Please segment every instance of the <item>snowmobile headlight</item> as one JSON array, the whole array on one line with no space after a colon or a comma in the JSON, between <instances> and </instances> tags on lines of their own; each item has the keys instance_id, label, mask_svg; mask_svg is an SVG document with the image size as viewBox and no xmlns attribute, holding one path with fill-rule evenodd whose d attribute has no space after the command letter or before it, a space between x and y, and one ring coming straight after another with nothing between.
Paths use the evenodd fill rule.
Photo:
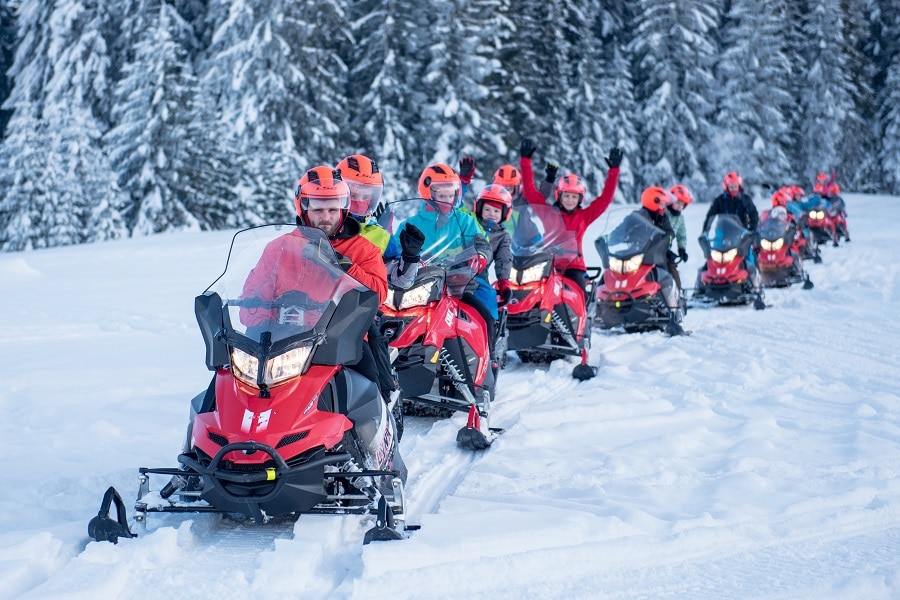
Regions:
<instances>
[{"instance_id":1,"label":"snowmobile headlight","mask_svg":"<svg viewBox=\"0 0 900 600\"><path fill-rule=\"evenodd\" d=\"M825 214L824 211L820 210L814 210L809 213L809 218L813 219L818 220L824 219Z\"/></svg>"},{"instance_id":2,"label":"snowmobile headlight","mask_svg":"<svg viewBox=\"0 0 900 600\"><path fill-rule=\"evenodd\" d=\"M402 310L414 307L423 306L427 304L431 296L432 291L436 282L432 280L404 292L400 304L395 310Z\"/></svg>"},{"instance_id":3,"label":"snowmobile headlight","mask_svg":"<svg viewBox=\"0 0 900 600\"><path fill-rule=\"evenodd\" d=\"M544 278L548 269L550 262L548 261L544 261L521 270L521 271L513 267L511 271L510 278L520 284L527 284L537 282Z\"/></svg>"},{"instance_id":4,"label":"snowmobile headlight","mask_svg":"<svg viewBox=\"0 0 900 600\"><path fill-rule=\"evenodd\" d=\"M309 361L313 348L312 344L303 346L290 350L268 360L266 364L265 381L267 385L273 386L304 373L309 365Z\"/></svg>"},{"instance_id":5,"label":"snowmobile headlight","mask_svg":"<svg viewBox=\"0 0 900 600\"><path fill-rule=\"evenodd\" d=\"M737 248L733 248L725 252L723 252L716 250L711 250L710 254L713 261L722 264L728 263L732 261L736 258L737 254Z\"/></svg>"},{"instance_id":6,"label":"snowmobile headlight","mask_svg":"<svg viewBox=\"0 0 900 600\"><path fill-rule=\"evenodd\" d=\"M620 274L635 272L643 263L644 254L639 254L625 260L613 257L609 257L610 269L613 271Z\"/></svg>"},{"instance_id":7,"label":"snowmobile headlight","mask_svg":"<svg viewBox=\"0 0 900 600\"><path fill-rule=\"evenodd\" d=\"M313 345L306 345L283 353L266 361L265 378L264 383L269 386L273 386L304 373L309 365L309 360L313 349ZM257 358L237 348L232 348L231 357L232 372L240 381L259 388L257 377L259 362Z\"/></svg>"},{"instance_id":8,"label":"snowmobile headlight","mask_svg":"<svg viewBox=\"0 0 900 600\"><path fill-rule=\"evenodd\" d=\"M232 371L236 378L245 383L255 386L257 385L257 376L259 363L257 358L237 348L232 348L231 353L231 361Z\"/></svg>"},{"instance_id":9,"label":"snowmobile headlight","mask_svg":"<svg viewBox=\"0 0 900 600\"><path fill-rule=\"evenodd\" d=\"M783 238L779 238L775 240L760 239L760 244L763 250L770 251L776 251L780 250L784 246L784 242Z\"/></svg>"}]
</instances>

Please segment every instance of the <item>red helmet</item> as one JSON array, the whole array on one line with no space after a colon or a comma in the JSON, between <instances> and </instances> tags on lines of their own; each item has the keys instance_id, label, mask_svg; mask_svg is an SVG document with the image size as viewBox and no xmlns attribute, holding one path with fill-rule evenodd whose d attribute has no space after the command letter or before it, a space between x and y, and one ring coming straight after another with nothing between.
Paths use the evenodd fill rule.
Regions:
<instances>
[{"instance_id":1,"label":"red helmet","mask_svg":"<svg viewBox=\"0 0 900 600\"><path fill-rule=\"evenodd\" d=\"M821 195L825 193L825 185L822 183L815 183L813 187L813 191L815 194L819 194Z\"/></svg>"},{"instance_id":2,"label":"red helmet","mask_svg":"<svg viewBox=\"0 0 900 600\"><path fill-rule=\"evenodd\" d=\"M791 195L789 188L781 188L773 193L771 197L773 207L781 206L782 207L786 207L787 203L792 200Z\"/></svg>"},{"instance_id":3,"label":"red helmet","mask_svg":"<svg viewBox=\"0 0 900 600\"><path fill-rule=\"evenodd\" d=\"M458 175L452 168L445 164L438 164L427 166L420 176L418 183L418 189L420 198L427 200L432 200L453 206L456 206L461 200L461 183ZM441 199L433 198L433 192L441 192L447 190L452 190L453 195L449 202L443 199L445 196L449 198L449 194L441 194Z\"/></svg>"},{"instance_id":4,"label":"red helmet","mask_svg":"<svg viewBox=\"0 0 900 600\"><path fill-rule=\"evenodd\" d=\"M669 193L674 197L674 200L682 203L686 206L692 203L693 199L688 189L683 184L678 184L673 186L669 189Z\"/></svg>"},{"instance_id":5,"label":"red helmet","mask_svg":"<svg viewBox=\"0 0 900 600\"><path fill-rule=\"evenodd\" d=\"M668 191L661 187L657 186L652 186L645 189L641 195L641 203L643 207L653 212L662 214L667 206L671 203L673 198Z\"/></svg>"},{"instance_id":6,"label":"red helmet","mask_svg":"<svg viewBox=\"0 0 900 600\"><path fill-rule=\"evenodd\" d=\"M507 188L498 184L490 184L479 192L476 198L475 205L475 213L480 219L483 206L486 202L497 206L501 211L501 217L500 222L504 222L508 219L512 205L512 197Z\"/></svg>"},{"instance_id":7,"label":"red helmet","mask_svg":"<svg viewBox=\"0 0 900 600\"><path fill-rule=\"evenodd\" d=\"M834 183L828 187L828 195L833 196L838 196L840 193L840 188L838 184Z\"/></svg>"},{"instance_id":8,"label":"red helmet","mask_svg":"<svg viewBox=\"0 0 900 600\"><path fill-rule=\"evenodd\" d=\"M578 206L582 203L585 195L586 189L582 178L576 174L570 173L560 178L557 185L555 196L557 203L561 202L562 192L574 193L579 195L579 199Z\"/></svg>"},{"instance_id":9,"label":"red helmet","mask_svg":"<svg viewBox=\"0 0 900 600\"><path fill-rule=\"evenodd\" d=\"M343 159L337 166L342 178L347 184L351 193L350 212L355 215L370 215L375 212L380 203L383 189L383 179L376 163L371 159L363 155L351 155Z\"/></svg>"},{"instance_id":10,"label":"red helmet","mask_svg":"<svg viewBox=\"0 0 900 600\"><path fill-rule=\"evenodd\" d=\"M825 173L821 172L816 175L815 183L825 184L827 180L827 177Z\"/></svg>"},{"instance_id":11,"label":"red helmet","mask_svg":"<svg viewBox=\"0 0 900 600\"><path fill-rule=\"evenodd\" d=\"M521 191L522 181L522 177L519 169L512 165L507 164L500 167L494 174L493 183L505 187L512 194L519 194Z\"/></svg>"},{"instance_id":12,"label":"red helmet","mask_svg":"<svg viewBox=\"0 0 900 600\"><path fill-rule=\"evenodd\" d=\"M734 171L727 173L723 179L723 188L729 195L736 195L736 192L732 194L728 187L737 185L738 191L742 189L743 184L742 179L738 173Z\"/></svg>"},{"instance_id":13,"label":"red helmet","mask_svg":"<svg viewBox=\"0 0 900 600\"><path fill-rule=\"evenodd\" d=\"M309 209L311 204L315 206L319 202L326 202L339 201L338 206L345 215L349 208L350 198L350 190L346 183L342 181L338 173L326 166L318 166L307 170L298 182L295 197L295 206L298 216L303 217L305 212Z\"/></svg>"},{"instance_id":14,"label":"red helmet","mask_svg":"<svg viewBox=\"0 0 900 600\"><path fill-rule=\"evenodd\" d=\"M792 199L796 200L804 196L805 192L800 186L796 185L791 185L789 189Z\"/></svg>"}]
</instances>

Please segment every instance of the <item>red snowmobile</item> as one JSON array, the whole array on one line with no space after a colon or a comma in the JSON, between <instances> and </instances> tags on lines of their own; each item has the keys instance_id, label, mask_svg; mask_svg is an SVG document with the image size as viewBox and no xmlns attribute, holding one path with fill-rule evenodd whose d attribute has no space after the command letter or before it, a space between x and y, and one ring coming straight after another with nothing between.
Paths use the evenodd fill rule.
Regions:
<instances>
[{"instance_id":1,"label":"red snowmobile","mask_svg":"<svg viewBox=\"0 0 900 600\"><path fill-rule=\"evenodd\" d=\"M574 233L567 229L558 209L551 206L530 205L520 210L512 235L513 264L509 282L512 294L506 306L507 313L508 349L515 350L523 362L548 362L568 355L579 356L582 362L573 369L573 378L585 380L595 377L595 369L587 365L593 317L596 309L596 283L600 273L600 268L588 268L587 299L579 285L562 274L579 253Z\"/></svg>"},{"instance_id":2,"label":"red snowmobile","mask_svg":"<svg viewBox=\"0 0 900 600\"><path fill-rule=\"evenodd\" d=\"M731 304L743 304L752 303L757 310L765 309L762 290L754 282L759 276L750 254L754 236L734 215L720 214L713 217L706 232L698 239L707 262L699 271L692 298L704 303Z\"/></svg>"},{"instance_id":3,"label":"red snowmobile","mask_svg":"<svg viewBox=\"0 0 900 600\"><path fill-rule=\"evenodd\" d=\"M817 245L823 244L832 239L829 225L827 219L826 205L823 199L813 205L808 211L807 216L806 225Z\"/></svg>"},{"instance_id":4,"label":"red snowmobile","mask_svg":"<svg viewBox=\"0 0 900 600\"><path fill-rule=\"evenodd\" d=\"M637 213L631 213L607 236L601 236L594 242L604 267L603 277L597 295L597 320L602 329L621 327L628 333L658 329L673 335L683 334L680 325L684 309L680 306L677 312L669 308L661 282L673 286L670 291L681 299L674 282L666 269L657 265L665 264L669 241L668 234Z\"/></svg>"},{"instance_id":5,"label":"red snowmobile","mask_svg":"<svg viewBox=\"0 0 900 600\"><path fill-rule=\"evenodd\" d=\"M759 247L755 248L762 286L767 287L786 287L803 281L803 289L811 289L813 284L804 270L795 243L795 224L789 220L787 211L782 207L777 207L762 213L759 228Z\"/></svg>"},{"instance_id":6,"label":"red snowmobile","mask_svg":"<svg viewBox=\"0 0 900 600\"><path fill-rule=\"evenodd\" d=\"M461 448L474 450L487 448L500 430L490 427L490 414L495 388L495 374L491 367L488 327L480 312L462 300L477 274L471 263L477 254L473 245L463 240L459 231L449 223L439 230L443 235L437 238L426 238L419 271L413 284L407 289L390 289L386 302L382 305L381 331L397 354L393 364L399 380L405 411L409 414L447 416L457 412L468 412L467 424L458 431L457 442ZM413 214L428 202L417 199L391 204L389 217L381 221L398 232L404 211Z\"/></svg>"},{"instance_id":7,"label":"red snowmobile","mask_svg":"<svg viewBox=\"0 0 900 600\"><path fill-rule=\"evenodd\" d=\"M826 221L831 234L832 242L834 246L838 246L840 238L844 238L848 243L850 240L846 217L846 208L844 200L838 196L831 198L826 209Z\"/></svg>"},{"instance_id":8,"label":"red snowmobile","mask_svg":"<svg viewBox=\"0 0 900 600\"><path fill-rule=\"evenodd\" d=\"M271 225L240 231L234 237L224 273L195 301L195 312L206 346L206 366L216 374L208 390L193 399L186 451L178 456L179 468L141 468L135 519L141 523L150 512L213 512L237 515L260 523L274 517L304 513L377 514L376 527L368 532L365 541L402 538L403 488L407 470L397 448L397 426L374 382L344 365L358 362L365 333L378 310L378 296L339 269L332 247L322 230L292 225ZM120 496L110 487L98 516L88 525L91 538L116 542L118 537L131 537ZM163 475L170 480L160 491L152 490L151 475ZM112 503L116 505L117 519L108 515Z\"/></svg>"}]
</instances>

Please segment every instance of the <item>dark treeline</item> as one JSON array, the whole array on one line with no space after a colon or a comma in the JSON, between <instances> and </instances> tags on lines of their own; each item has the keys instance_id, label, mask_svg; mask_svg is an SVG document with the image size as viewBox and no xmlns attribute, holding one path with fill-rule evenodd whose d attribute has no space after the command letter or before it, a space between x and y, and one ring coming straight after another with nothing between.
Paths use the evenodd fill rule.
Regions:
<instances>
[{"instance_id":1,"label":"dark treeline","mask_svg":"<svg viewBox=\"0 0 900 600\"><path fill-rule=\"evenodd\" d=\"M900 7L895 0L601 0L573 3L568 0L388 0L251 2L246 0L0 0L0 187L0 248L8 250L54 246L181 229L221 229L292 218L292 188L303 169L360 151L378 160L385 175L389 200L413 195L420 170L433 161L455 164L464 153L477 157L476 191L501 164L516 161L519 140L526 135L538 141L537 171L549 160L584 176L593 192L598 192L606 172L603 158L614 144L626 150L618 201L632 202L644 185L686 183L701 200L718 191L723 173L737 169L751 186L809 183L816 172L835 170L844 190L900 194Z\"/></svg>"}]
</instances>

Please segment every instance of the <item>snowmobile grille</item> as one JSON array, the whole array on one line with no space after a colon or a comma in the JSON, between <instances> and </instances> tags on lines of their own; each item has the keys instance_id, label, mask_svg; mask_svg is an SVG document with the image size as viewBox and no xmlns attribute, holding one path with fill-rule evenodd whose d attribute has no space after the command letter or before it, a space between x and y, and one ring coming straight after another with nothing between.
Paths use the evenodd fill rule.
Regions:
<instances>
[{"instance_id":1,"label":"snowmobile grille","mask_svg":"<svg viewBox=\"0 0 900 600\"><path fill-rule=\"evenodd\" d=\"M228 441L226 437L208 430L208 438L213 442L220 446L224 446L228 444Z\"/></svg>"},{"instance_id":2,"label":"snowmobile grille","mask_svg":"<svg viewBox=\"0 0 900 600\"><path fill-rule=\"evenodd\" d=\"M308 432L307 431L291 434L285 436L280 440L276 446L276 449L286 446L298 441L302 440L308 436Z\"/></svg>"}]
</instances>

